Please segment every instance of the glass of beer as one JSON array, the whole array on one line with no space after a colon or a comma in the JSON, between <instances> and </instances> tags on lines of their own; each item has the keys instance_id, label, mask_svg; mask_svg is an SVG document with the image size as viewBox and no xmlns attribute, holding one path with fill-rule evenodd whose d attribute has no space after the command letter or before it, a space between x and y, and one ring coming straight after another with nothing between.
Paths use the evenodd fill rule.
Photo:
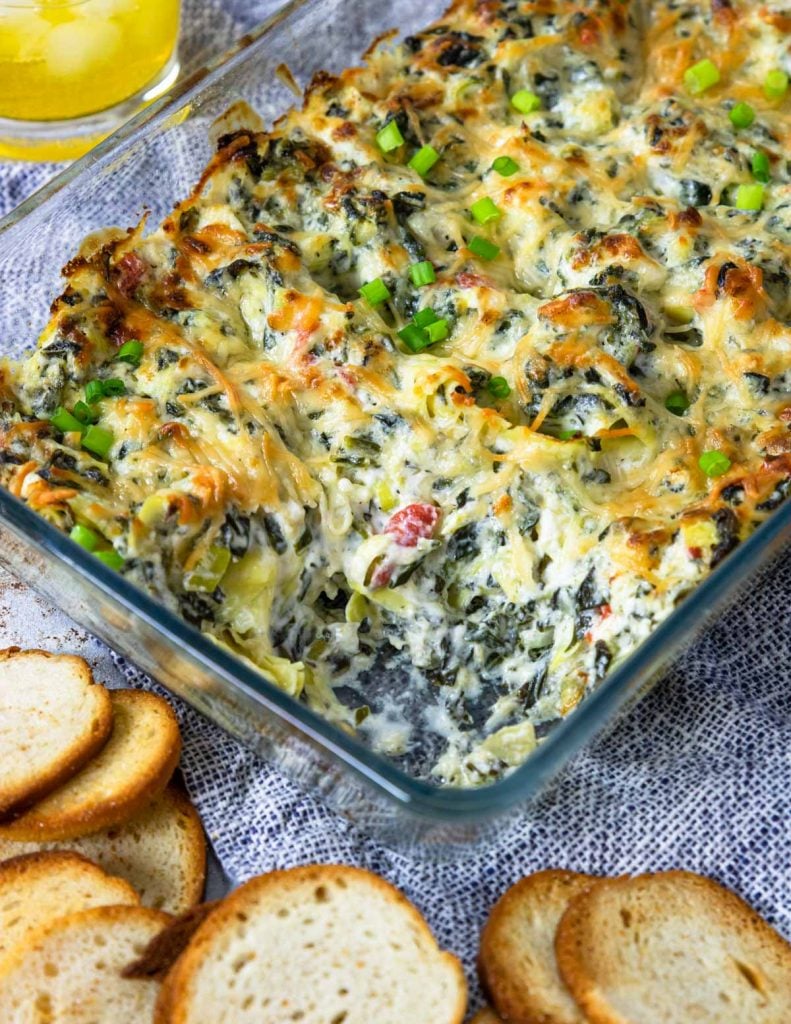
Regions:
<instances>
[{"instance_id":1,"label":"glass of beer","mask_svg":"<svg viewBox=\"0 0 791 1024\"><path fill-rule=\"evenodd\" d=\"M0 157L28 159L70 159L84 152L143 105L162 93L178 75L177 43L179 22L179 0L0 0Z\"/></svg>"}]
</instances>

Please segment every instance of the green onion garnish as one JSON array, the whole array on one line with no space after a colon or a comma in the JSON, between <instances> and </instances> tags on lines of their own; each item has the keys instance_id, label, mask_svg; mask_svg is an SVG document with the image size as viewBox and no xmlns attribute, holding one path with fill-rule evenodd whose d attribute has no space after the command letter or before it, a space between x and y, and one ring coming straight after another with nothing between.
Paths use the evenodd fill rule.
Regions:
<instances>
[{"instance_id":1,"label":"green onion garnish","mask_svg":"<svg viewBox=\"0 0 791 1024\"><path fill-rule=\"evenodd\" d=\"M558 432L557 438L561 440L566 441L579 438L581 434L580 430L570 429L565 429Z\"/></svg>"},{"instance_id":2,"label":"green onion garnish","mask_svg":"<svg viewBox=\"0 0 791 1024\"><path fill-rule=\"evenodd\" d=\"M95 425L90 425L84 433L82 440L82 446L103 460L105 460L114 441L114 436L110 431Z\"/></svg>"},{"instance_id":3,"label":"green onion garnish","mask_svg":"<svg viewBox=\"0 0 791 1024\"><path fill-rule=\"evenodd\" d=\"M416 324L412 323L407 325L398 331L398 335L405 344L414 352L418 352L432 344L425 330Z\"/></svg>"},{"instance_id":4,"label":"green onion garnish","mask_svg":"<svg viewBox=\"0 0 791 1024\"><path fill-rule=\"evenodd\" d=\"M436 277L433 265L430 261L421 261L410 266L410 276L413 283L416 287L424 286L435 282Z\"/></svg>"},{"instance_id":5,"label":"green onion garnish","mask_svg":"<svg viewBox=\"0 0 791 1024\"><path fill-rule=\"evenodd\" d=\"M529 90L524 89L518 91L512 96L510 101L513 107L522 114L529 114L541 108L541 99L537 94Z\"/></svg>"},{"instance_id":6,"label":"green onion garnish","mask_svg":"<svg viewBox=\"0 0 791 1024\"><path fill-rule=\"evenodd\" d=\"M753 154L751 163L752 173L756 180L765 184L771 180L770 163L768 155L762 151L757 151Z\"/></svg>"},{"instance_id":7,"label":"green onion garnish","mask_svg":"<svg viewBox=\"0 0 791 1024\"><path fill-rule=\"evenodd\" d=\"M710 450L702 453L698 460L698 464L703 473L710 477L717 477L723 475L730 469L732 464L730 459L723 453L717 450Z\"/></svg>"},{"instance_id":8,"label":"green onion garnish","mask_svg":"<svg viewBox=\"0 0 791 1024\"><path fill-rule=\"evenodd\" d=\"M376 141L380 149L384 152L389 152L399 147L404 144L404 140L397 123L393 119L376 134Z\"/></svg>"},{"instance_id":9,"label":"green onion garnish","mask_svg":"<svg viewBox=\"0 0 791 1024\"><path fill-rule=\"evenodd\" d=\"M125 362L133 366L138 366L142 358L144 351L144 346L139 340L132 340L123 344L118 351L116 355L116 360Z\"/></svg>"},{"instance_id":10,"label":"green onion garnish","mask_svg":"<svg viewBox=\"0 0 791 1024\"><path fill-rule=\"evenodd\" d=\"M73 408L73 414L84 425L96 422L98 418L99 413L95 406L88 404L82 400L76 402Z\"/></svg>"},{"instance_id":11,"label":"green onion garnish","mask_svg":"<svg viewBox=\"0 0 791 1024\"><path fill-rule=\"evenodd\" d=\"M88 382L85 391L87 402L92 404L104 397L112 397L126 394L126 388L123 380L116 378L111 378L106 380L101 380L95 379Z\"/></svg>"},{"instance_id":12,"label":"green onion garnish","mask_svg":"<svg viewBox=\"0 0 791 1024\"><path fill-rule=\"evenodd\" d=\"M423 328L432 323L436 322L439 318L432 308L424 308L414 314L413 321L418 327Z\"/></svg>"},{"instance_id":13,"label":"green onion garnish","mask_svg":"<svg viewBox=\"0 0 791 1024\"><path fill-rule=\"evenodd\" d=\"M94 551L95 556L107 566L116 571L120 570L124 564L124 560L118 552L113 549L108 550Z\"/></svg>"},{"instance_id":14,"label":"green onion garnish","mask_svg":"<svg viewBox=\"0 0 791 1024\"><path fill-rule=\"evenodd\" d=\"M50 419L51 424L59 431L63 433L74 432L81 432L84 428L83 423L62 406L58 406Z\"/></svg>"},{"instance_id":15,"label":"green onion garnish","mask_svg":"<svg viewBox=\"0 0 791 1024\"><path fill-rule=\"evenodd\" d=\"M414 170L423 178L440 158L440 154L430 145L425 145L416 152L408 162L408 166Z\"/></svg>"},{"instance_id":16,"label":"green onion garnish","mask_svg":"<svg viewBox=\"0 0 791 1024\"><path fill-rule=\"evenodd\" d=\"M764 186L761 184L742 184L737 188L735 203L736 208L745 211L759 211L763 208L764 194Z\"/></svg>"},{"instance_id":17,"label":"green onion garnish","mask_svg":"<svg viewBox=\"0 0 791 1024\"><path fill-rule=\"evenodd\" d=\"M443 318L439 318L434 321L423 328L428 337L431 344L447 339L449 331L448 321Z\"/></svg>"},{"instance_id":18,"label":"green onion garnish","mask_svg":"<svg viewBox=\"0 0 791 1024\"><path fill-rule=\"evenodd\" d=\"M492 169L502 176L505 177L511 176L519 170L519 165L513 159L508 156L499 156L493 162Z\"/></svg>"},{"instance_id":19,"label":"green onion garnish","mask_svg":"<svg viewBox=\"0 0 791 1024\"><path fill-rule=\"evenodd\" d=\"M665 401L665 408L675 415L680 416L688 409L690 404L686 394L682 391L675 391L668 395Z\"/></svg>"},{"instance_id":20,"label":"green onion garnish","mask_svg":"<svg viewBox=\"0 0 791 1024\"><path fill-rule=\"evenodd\" d=\"M511 389L506 379L501 376L492 376L488 382L487 389L492 396L499 399L507 398L511 394Z\"/></svg>"},{"instance_id":21,"label":"green onion garnish","mask_svg":"<svg viewBox=\"0 0 791 1024\"><path fill-rule=\"evenodd\" d=\"M391 298L391 294L387 286L380 277L362 285L359 290L361 295L371 306L375 306L387 301Z\"/></svg>"},{"instance_id":22,"label":"green onion garnish","mask_svg":"<svg viewBox=\"0 0 791 1024\"><path fill-rule=\"evenodd\" d=\"M502 216L502 212L490 197L484 196L471 205L470 210L473 217L478 223L483 225L490 222L498 219Z\"/></svg>"},{"instance_id":23,"label":"green onion garnish","mask_svg":"<svg viewBox=\"0 0 791 1024\"><path fill-rule=\"evenodd\" d=\"M684 74L684 81L688 91L695 96L702 93L718 83L720 79L720 74L716 65L710 59L703 59L686 70Z\"/></svg>"},{"instance_id":24,"label":"green onion garnish","mask_svg":"<svg viewBox=\"0 0 791 1024\"><path fill-rule=\"evenodd\" d=\"M773 100L781 99L785 95L788 90L789 84L789 75L784 71L779 69L775 69L767 73L764 83L764 93L768 99Z\"/></svg>"},{"instance_id":25,"label":"green onion garnish","mask_svg":"<svg viewBox=\"0 0 791 1024\"><path fill-rule=\"evenodd\" d=\"M99 380L92 380L87 383L85 390L86 401L92 404L104 397L104 389L103 382Z\"/></svg>"},{"instance_id":26,"label":"green onion garnish","mask_svg":"<svg viewBox=\"0 0 791 1024\"><path fill-rule=\"evenodd\" d=\"M732 123L738 129L749 127L753 122L755 118L755 111L747 102L738 102L730 111L729 116Z\"/></svg>"},{"instance_id":27,"label":"green onion garnish","mask_svg":"<svg viewBox=\"0 0 791 1024\"><path fill-rule=\"evenodd\" d=\"M467 248L476 256L486 261L490 261L496 258L500 252L500 248L496 245L488 240L480 236L474 236L467 244Z\"/></svg>"},{"instance_id":28,"label":"green onion garnish","mask_svg":"<svg viewBox=\"0 0 791 1024\"><path fill-rule=\"evenodd\" d=\"M413 317L413 321L398 332L399 336L413 352L418 352L430 345L443 340L448 337L449 329L448 320L439 317L431 308L425 308L418 311Z\"/></svg>"},{"instance_id":29,"label":"green onion garnish","mask_svg":"<svg viewBox=\"0 0 791 1024\"><path fill-rule=\"evenodd\" d=\"M87 550L93 552L101 541L100 535L86 526L77 523L70 531L70 538Z\"/></svg>"}]
</instances>

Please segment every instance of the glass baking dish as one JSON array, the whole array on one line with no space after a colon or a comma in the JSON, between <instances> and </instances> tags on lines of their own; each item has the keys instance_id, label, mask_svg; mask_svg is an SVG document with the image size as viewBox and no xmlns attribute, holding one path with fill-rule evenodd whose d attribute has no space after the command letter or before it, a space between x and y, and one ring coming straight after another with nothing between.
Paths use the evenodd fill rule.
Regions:
<instances>
[{"instance_id":1,"label":"glass baking dish","mask_svg":"<svg viewBox=\"0 0 791 1024\"><path fill-rule=\"evenodd\" d=\"M370 834L413 855L440 856L482 842L524 812L543 784L623 706L646 692L664 666L707 625L718 610L744 595L759 568L778 555L791 534L791 502L779 510L717 569L570 717L556 723L526 763L507 778L477 790L444 789L410 776L269 683L263 675L153 601L7 493L0 490L0 560L83 625L282 770L306 790L320 796ZM384 6L371 0L293 0L224 58L199 71L138 116L0 222L2 355L17 356L31 347L60 288L60 267L74 254L85 236L106 226L133 226L146 210L154 224L190 191L212 151L211 138L235 125L269 123L295 101L283 63L303 89L317 70L339 71L358 60L374 38L396 25L403 34L420 28L441 12L445 0L393 0Z\"/></svg>"}]
</instances>

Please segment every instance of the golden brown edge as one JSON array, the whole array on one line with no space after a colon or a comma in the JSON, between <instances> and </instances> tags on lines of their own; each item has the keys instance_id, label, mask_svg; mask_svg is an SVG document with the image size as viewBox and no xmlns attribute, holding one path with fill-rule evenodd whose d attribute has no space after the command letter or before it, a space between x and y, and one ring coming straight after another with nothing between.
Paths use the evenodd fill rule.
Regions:
<instances>
[{"instance_id":1,"label":"golden brown edge","mask_svg":"<svg viewBox=\"0 0 791 1024\"><path fill-rule=\"evenodd\" d=\"M181 736L175 712L167 700L148 691L129 689L110 690L111 700L123 694L123 699L135 702L156 702L162 714L162 722L168 735L163 738L164 756L160 762L150 764L145 772L134 777L134 784L129 784L126 795L107 802L96 802L91 810L75 814L62 813L47 819L35 818L36 805L13 821L0 825L0 835L7 839L22 841L64 841L77 838L124 823L142 810L165 789L177 766L181 751Z\"/></svg>"},{"instance_id":2,"label":"golden brown edge","mask_svg":"<svg viewBox=\"0 0 791 1024\"><path fill-rule=\"evenodd\" d=\"M95 700L91 729L72 744L50 768L40 771L24 790L15 796L9 795L0 782L0 822L18 815L68 781L104 747L111 735L113 718L111 701L108 691L94 679L90 665L78 655L56 654L35 648L24 650L16 646L0 650L0 662L31 655L73 662L80 675L84 676Z\"/></svg>"},{"instance_id":3,"label":"golden brown edge","mask_svg":"<svg viewBox=\"0 0 791 1024\"><path fill-rule=\"evenodd\" d=\"M30 953L35 951L36 947L51 934L70 926L83 917L102 918L106 921L108 931L112 932L113 928L123 923L123 918L129 914L142 915L158 925L161 931L167 927L172 919L170 915L160 911L138 905L111 905L91 908L74 912L55 919L35 932L26 942L22 943L6 962L3 971L4 980L19 967Z\"/></svg>"},{"instance_id":4,"label":"golden brown edge","mask_svg":"<svg viewBox=\"0 0 791 1024\"><path fill-rule=\"evenodd\" d=\"M499 937L501 928L515 909L521 907L526 894L532 900L534 890L542 890L547 883L584 880L589 888L601 880L599 876L588 875L563 868L549 868L527 875L508 888L494 905L482 930L477 965L481 986L497 1014L514 1024L564 1024L553 1017L536 1009L524 996L523 986L514 984L506 965L504 969L499 949Z\"/></svg>"},{"instance_id":5,"label":"golden brown edge","mask_svg":"<svg viewBox=\"0 0 791 1024\"><path fill-rule=\"evenodd\" d=\"M198 928L184 951L165 978L157 1001L153 1024L187 1024L187 1016L181 1012L191 976L200 967L217 931L243 909L249 896L255 899L267 889L275 885L298 886L304 884L327 883L341 877L363 880L382 891L404 909L436 950L438 957L450 966L458 981L458 997L451 1024L462 1024L467 1006L467 985L462 965L458 958L450 952L441 950L424 917L402 892L381 877L364 869L339 864L318 864L273 871L250 879L223 900L206 918Z\"/></svg>"},{"instance_id":6,"label":"golden brown edge","mask_svg":"<svg viewBox=\"0 0 791 1024\"><path fill-rule=\"evenodd\" d=\"M183 894L183 913L201 903L205 890L207 867L207 844L206 835L200 815L187 794L180 785L169 783L163 791L173 799L173 812L186 820L186 825L184 842L191 853L189 871L190 885Z\"/></svg>"},{"instance_id":7,"label":"golden brown edge","mask_svg":"<svg viewBox=\"0 0 791 1024\"><path fill-rule=\"evenodd\" d=\"M602 880L573 898L559 923L555 943L556 957L561 975L570 991L592 1024L622 1024L621 1017L615 1013L599 995L593 979L585 969L582 954L585 944L581 931L590 912L591 903L605 892L630 887L636 883L643 885L652 880L680 881L700 890L703 897L716 900L721 904L723 918L729 918L734 927L751 930L786 958L791 973L791 945L748 903L732 890L709 877L681 869L632 875L628 874Z\"/></svg>"}]
</instances>

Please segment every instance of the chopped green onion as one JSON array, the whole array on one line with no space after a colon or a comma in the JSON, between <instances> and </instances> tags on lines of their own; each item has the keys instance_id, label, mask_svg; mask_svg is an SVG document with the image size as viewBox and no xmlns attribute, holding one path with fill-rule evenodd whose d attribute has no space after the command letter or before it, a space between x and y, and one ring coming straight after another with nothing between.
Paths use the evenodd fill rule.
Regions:
<instances>
[{"instance_id":1,"label":"chopped green onion","mask_svg":"<svg viewBox=\"0 0 791 1024\"><path fill-rule=\"evenodd\" d=\"M502 176L505 177L511 176L519 170L519 166L510 156L500 156L495 159L492 165L492 169Z\"/></svg>"},{"instance_id":2,"label":"chopped green onion","mask_svg":"<svg viewBox=\"0 0 791 1024\"><path fill-rule=\"evenodd\" d=\"M764 186L761 184L742 184L737 188L735 203L736 208L745 211L758 211L762 209L764 198Z\"/></svg>"},{"instance_id":3,"label":"chopped green onion","mask_svg":"<svg viewBox=\"0 0 791 1024\"><path fill-rule=\"evenodd\" d=\"M81 432L84 428L83 423L69 412L64 407L60 406L55 411L50 420L51 424L59 431L63 433L72 432L76 431Z\"/></svg>"},{"instance_id":4,"label":"chopped green onion","mask_svg":"<svg viewBox=\"0 0 791 1024\"><path fill-rule=\"evenodd\" d=\"M558 433L557 438L564 441L580 438L581 433L579 430L569 429L564 429Z\"/></svg>"},{"instance_id":5,"label":"chopped green onion","mask_svg":"<svg viewBox=\"0 0 791 1024\"><path fill-rule=\"evenodd\" d=\"M427 347L431 342L425 330L416 324L412 323L407 325L398 331L398 335L413 352L418 352Z\"/></svg>"},{"instance_id":6,"label":"chopped green onion","mask_svg":"<svg viewBox=\"0 0 791 1024\"><path fill-rule=\"evenodd\" d=\"M770 163L768 155L762 151L756 151L753 155L751 165L753 175L756 180L765 184L769 182L771 177L770 168Z\"/></svg>"},{"instance_id":7,"label":"chopped green onion","mask_svg":"<svg viewBox=\"0 0 791 1024\"><path fill-rule=\"evenodd\" d=\"M84 425L96 422L99 414L97 409L92 405L80 400L76 402L73 408L73 414Z\"/></svg>"},{"instance_id":8,"label":"chopped green onion","mask_svg":"<svg viewBox=\"0 0 791 1024\"><path fill-rule=\"evenodd\" d=\"M498 219L502 216L502 212L490 197L484 196L471 205L470 210L473 217L478 223L483 225L490 222Z\"/></svg>"},{"instance_id":9,"label":"chopped green onion","mask_svg":"<svg viewBox=\"0 0 791 1024\"><path fill-rule=\"evenodd\" d=\"M432 344L446 339L449 332L449 328L447 320L442 317L425 326L424 330Z\"/></svg>"},{"instance_id":10,"label":"chopped green onion","mask_svg":"<svg viewBox=\"0 0 791 1024\"><path fill-rule=\"evenodd\" d=\"M88 403L95 403L104 397L112 397L126 394L126 387L122 379L115 378L111 378L106 380L101 380L95 379L88 382L85 389L86 399Z\"/></svg>"},{"instance_id":11,"label":"chopped green onion","mask_svg":"<svg viewBox=\"0 0 791 1024\"><path fill-rule=\"evenodd\" d=\"M688 409L690 404L686 394L682 391L675 391L668 395L665 401L665 408L675 415L680 416Z\"/></svg>"},{"instance_id":12,"label":"chopped green onion","mask_svg":"<svg viewBox=\"0 0 791 1024\"><path fill-rule=\"evenodd\" d=\"M410 276L414 285L418 287L424 286L435 282L436 278L435 271L433 265L430 261L421 261L410 266Z\"/></svg>"},{"instance_id":13,"label":"chopped green onion","mask_svg":"<svg viewBox=\"0 0 791 1024\"><path fill-rule=\"evenodd\" d=\"M730 469L732 464L730 459L723 453L717 450L710 450L702 453L698 460L698 464L703 473L710 477L717 477L723 475Z\"/></svg>"},{"instance_id":14,"label":"chopped green onion","mask_svg":"<svg viewBox=\"0 0 791 1024\"><path fill-rule=\"evenodd\" d=\"M139 340L132 340L123 344L118 351L116 355L116 360L125 362L133 366L138 366L142 358L144 351L144 346Z\"/></svg>"},{"instance_id":15,"label":"chopped green onion","mask_svg":"<svg viewBox=\"0 0 791 1024\"><path fill-rule=\"evenodd\" d=\"M376 141L380 149L384 152L389 152L399 147L404 144L404 139L395 120L391 120L376 134Z\"/></svg>"},{"instance_id":16,"label":"chopped green onion","mask_svg":"<svg viewBox=\"0 0 791 1024\"><path fill-rule=\"evenodd\" d=\"M488 240L480 236L475 236L467 243L467 248L476 256L486 261L490 261L496 258L500 252L500 248L496 245Z\"/></svg>"},{"instance_id":17,"label":"chopped green onion","mask_svg":"<svg viewBox=\"0 0 791 1024\"><path fill-rule=\"evenodd\" d=\"M108 567L116 571L120 570L124 564L124 559L113 549L97 551L93 554Z\"/></svg>"},{"instance_id":18,"label":"chopped green onion","mask_svg":"<svg viewBox=\"0 0 791 1024\"><path fill-rule=\"evenodd\" d=\"M729 116L732 123L738 129L749 127L753 122L755 118L755 111L747 102L738 102L730 111Z\"/></svg>"},{"instance_id":19,"label":"chopped green onion","mask_svg":"<svg viewBox=\"0 0 791 1024\"><path fill-rule=\"evenodd\" d=\"M104 397L104 389L103 382L99 380L92 380L87 383L85 390L86 401L92 404Z\"/></svg>"},{"instance_id":20,"label":"chopped green onion","mask_svg":"<svg viewBox=\"0 0 791 1024\"><path fill-rule=\"evenodd\" d=\"M111 378L101 382L104 396L107 397L113 397L126 394L126 388L123 380L115 378Z\"/></svg>"},{"instance_id":21,"label":"chopped green onion","mask_svg":"<svg viewBox=\"0 0 791 1024\"><path fill-rule=\"evenodd\" d=\"M361 295L371 306L375 306L391 299L391 294L387 286L380 277L362 285L359 290Z\"/></svg>"},{"instance_id":22,"label":"chopped green onion","mask_svg":"<svg viewBox=\"0 0 791 1024\"><path fill-rule=\"evenodd\" d=\"M718 83L720 79L720 73L716 65L710 59L703 59L686 70L684 74L684 81L688 91L695 96L702 93Z\"/></svg>"},{"instance_id":23,"label":"chopped green onion","mask_svg":"<svg viewBox=\"0 0 791 1024\"><path fill-rule=\"evenodd\" d=\"M518 91L512 96L510 101L513 107L522 114L529 114L541 108L541 99L537 94L529 90L524 89Z\"/></svg>"},{"instance_id":24,"label":"chopped green onion","mask_svg":"<svg viewBox=\"0 0 791 1024\"><path fill-rule=\"evenodd\" d=\"M408 162L408 166L414 170L423 178L440 158L440 154L430 145L425 145L416 152Z\"/></svg>"},{"instance_id":25,"label":"chopped green onion","mask_svg":"<svg viewBox=\"0 0 791 1024\"><path fill-rule=\"evenodd\" d=\"M413 321L418 327L423 328L432 323L436 322L439 318L432 308L424 308L414 314Z\"/></svg>"},{"instance_id":26,"label":"chopped green onion","mask_svg":"<svg viewBox=\"0 0 791 1024\"><path fill-rule=\"evenodd\" d=\"M70 538L87 550L93 552L101 541L101 536L89 528L80 524L76 524L70 531Z\"/></svg>"},{"instance_id":27,"label":"chopped green onion","mask_svg":"<svg viewBox=\"0 0 791 1024\"><path fill-rule=\"evenodd\" d=\"M780 69L775 69L767 73L764 83L764 93L767 98L771 100L781 99L785 95L788 90L789 84L789 75L784 71Z\"/></svg>"},{"instance_id":28,"label":"chopped green onion","mask_svg":"<svg viewBox=\"0 0 791 1024\"><path fill-rule=\"evenodd\" d=\"M114 441L114 436L109 430L93 425L87 428L82 439L82 445L91 452L100 458L105 460Z\"/></svg>"},{"instance_id":29,"label":"chopped green onion","mask_svg":"<svg viewBox=\"0 0 791 1024\"><path fill-rule=\"evenodd\" d=\"M500 399L506 398L511 394L511 389L506 379L501 376L495 376L490 378L487 387L490 394L494 397Z\"/></svg>"},{"instance_id":30,"label":"chopped green onion","mask_svg":"<svg viewBox=\"0 0 791 1024\"><path fill-rule=\"evenodd\" d=\"M412 351L417 352L428 346L444 339L448 336L449 328L447 320L439 317L431 308L425 308L420 310L414 315L412 323L408 324L398 332L399 336L408 346Z\"/></svg>"}]
</instances>

